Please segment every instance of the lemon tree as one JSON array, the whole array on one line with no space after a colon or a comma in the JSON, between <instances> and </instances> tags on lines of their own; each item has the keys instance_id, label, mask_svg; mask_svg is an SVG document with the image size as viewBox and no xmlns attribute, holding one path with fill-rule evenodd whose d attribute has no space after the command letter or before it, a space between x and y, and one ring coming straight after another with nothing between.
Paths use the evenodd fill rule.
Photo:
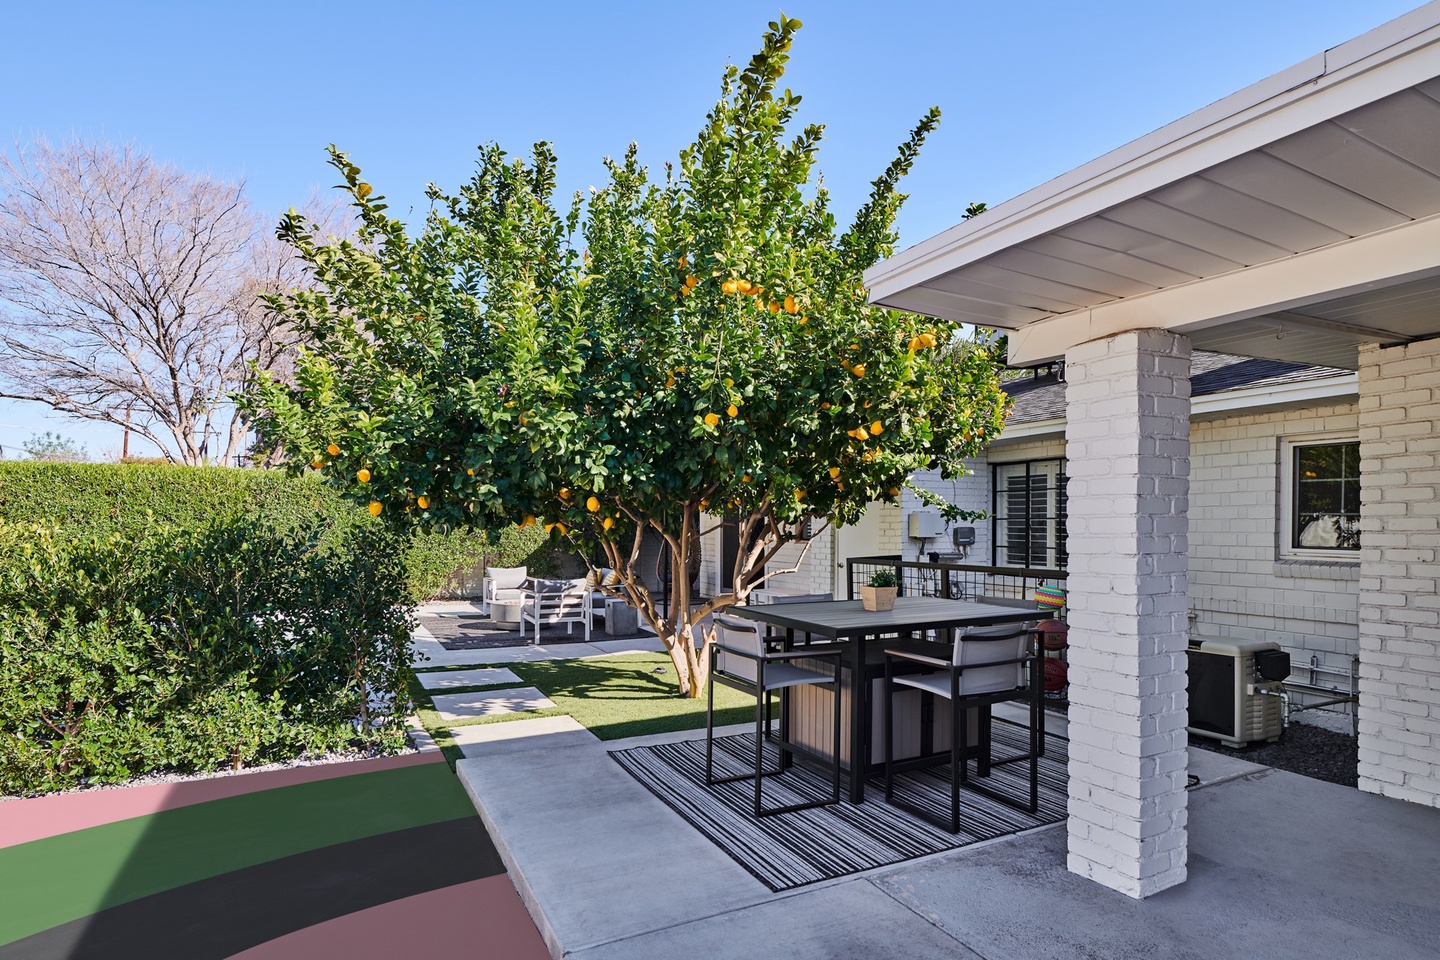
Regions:
<instances>
[{"instance_id":1,"label":"lemon tree","mask_svg":"<svg viewBox=\"0 0 1440 960\"><path fill-rule=\"evenodd\" d=\"M361 224L355 241L325 242L293 212L280 228L315 273L315 286L271 301L308 336L291 381L266 380L256 397L255 414L264 438L284 444L292 470L320 470L375 514L424 528L542 523L589 560L622 572L614 592L632 603L666 643L684 695L704 692L708 614L744 599L807 519L853 523L873 501L894 501L912 471L934 467L951 477L1001 428L1006 405L991 358L948 324L867 305L861 272L893 250L900 181L940 116L933 108L917 124L848 226L841 230L814 170L823 127L794 127L800 97L780 87L798 20L773 21L748 66L727 68L719 97L696 138L658 177L641 165L633 145L623 158L607 161L603 186L563 204L555 199L554 154L542 143L523 160L484 146L472 181L451 194L431 186L432 213L414 234L391 216L348 155L331 150ZM682 595L664 610L637 571L643 537L659 537L669 546L675 584L686 584L702 526L721 514L736 518L742 545L728 594L695 602Z\"/></svg>"}]
</instances>

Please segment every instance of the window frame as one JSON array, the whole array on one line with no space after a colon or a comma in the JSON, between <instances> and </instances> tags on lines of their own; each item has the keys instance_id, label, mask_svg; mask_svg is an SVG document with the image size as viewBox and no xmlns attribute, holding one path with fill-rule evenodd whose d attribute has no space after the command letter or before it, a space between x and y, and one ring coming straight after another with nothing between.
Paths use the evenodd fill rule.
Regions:
<instances>
[{"instance_id":1,"label":"window frame","mask_svg":"<svg viewBox=\"0 0 1440 960\"><path fill-rule=\"evenodd\" d=\"M1065 570L1069 564L1066 543L1068 527L1068 500L1065 487L1068 480L1067 459L1063 455L991 463L990 559L992 566L1016 569L1048 569ZM1009 468L1024 466L1028 492L1030 477L1035 475L1035 466L1040 464L1055 464L1054 479L1047 500L1047 506L1053 508L1043 517L1032 517L1033 497L1027 495L1024 522L1026 531L1025 554L1028 558L1035 552L1030 541L1030 531L1037 520L1044 522L1047 539L1046 553L1055 557L1055 564L1034 567L1029 564L1013 564L1002 559L1001 551L1009 546L1001 541L1000 525L1017 518L1001 516L1000 504L1003 493L1000 480L1000 471Z\"/></svg>"},{"instance_id":2,"label":"window frame","mask_svg":"<svg viewBox=\"0 0 1440 960\"><path fill-rule=\"evenodd\" d=\"M1304 547L1295 545L1298 507L1296 492L1296 462L1298 451L1304 447L1359 444L1359 437L1356 431L1334 431L1330 432L1281 437L1279 445L1279 492L1276 525L1277 558L1283 560L1333 561L1355 563L1359 561L1361 552L1360 548ZM1363 474L1357 473L1357 480L1363 490Z\"/></svg>"}]
</instances>

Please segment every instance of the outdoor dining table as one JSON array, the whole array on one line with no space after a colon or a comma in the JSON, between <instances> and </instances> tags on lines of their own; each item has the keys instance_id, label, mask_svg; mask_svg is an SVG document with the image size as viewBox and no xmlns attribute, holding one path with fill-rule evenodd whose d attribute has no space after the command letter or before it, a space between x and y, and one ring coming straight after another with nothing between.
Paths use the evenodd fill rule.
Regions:
<instances>
[{"instance_id":1,"label":"outdoor dining table","mask_svg":"<svg viewBox=\"0 0 1440 960\"><path fill-rule=\"evenodd\" d=\"M848 666L847 688L849 697L848 766L850 802L858 803L863 801L865 779L870 772L872 712L868 697L871 677L867 665L867 646L874 644L877 652L911 637L931 631L946 633L952 628L1019 622L1038 619L1038 610L1017 600L1015 606L940 598L900 596L891 611L865 611L860 600L830 601L799 604L773 604L733 607L727 612L784 630L787 647L793 647L797 634L806 634L812 644L817 641L842 645L842 672ZM782 705L782 725L789 726L788 706Z\"/></svg>"}]
</instances>

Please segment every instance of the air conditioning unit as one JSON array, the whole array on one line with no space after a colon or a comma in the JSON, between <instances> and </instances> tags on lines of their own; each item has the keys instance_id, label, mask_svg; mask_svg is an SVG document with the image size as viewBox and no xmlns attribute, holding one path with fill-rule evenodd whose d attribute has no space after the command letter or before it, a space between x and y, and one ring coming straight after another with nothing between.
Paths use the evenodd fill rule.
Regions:
<instances>
[{"instance_id":1,"label":"air conditioning unit","mask_svg":"<svg viewBox=\"0 0 1440 960\"><path fill-rule=\"evenodd\" d=\"M943 537L946 531L946 522L938 510L928 509L921 509L908 514L908 534L911 539L929 539Z\"/></svg>"},{"instance_id":2,"label":"air conditioning unit","mask_svg":"<svg viewBox=\"0 0 1440 960\"><path fill-rule=\"evenodd\" d=\"M1276 643L1225 639L1192 639L1188 649L1189 733L1217 739L1232 747L1242 747L1251 742L1277 740L1283 731L1282 700L1278 695L1289 672L1288 658Z\"/></svg>"}]
</instances>

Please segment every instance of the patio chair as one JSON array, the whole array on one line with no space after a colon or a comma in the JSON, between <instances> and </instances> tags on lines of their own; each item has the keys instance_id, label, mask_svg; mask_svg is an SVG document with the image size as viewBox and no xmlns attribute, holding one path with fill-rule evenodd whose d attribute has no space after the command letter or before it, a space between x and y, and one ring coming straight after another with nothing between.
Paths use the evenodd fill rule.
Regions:
<instances>
[{"instance_id":1,"label":"patio chair","mask_svg":"<svg viewBox=\"0 0 1440 960\"><path fill-rule=\"evenodd\" d=\"M959 831L959 791L962 784L1001 803L1033 813L1038 809L1038 761L1044 746L1043 691L1039 655L1032 644L1034 622L963 628L957 631L950 661L906 650L885 650L884 725L886 744L885 779L886 800L940 826L929 811L895 797L895 773L935 763L934 756L904 761L895 760L893 701L897 687L920 689L922 695L943 697L951 700L950 799L949 832ZM983 742L977 779L1002 763L1029 762L1028 796L1022 801L969 779L969 755L976 752L969 747L968 715L971 708L1021 699L1029 703L1029 750L1010 757L983 759L990 746ZM897 666L909 664L932 668L921 672L896 673Z\"/></svg>"},{"instance_id":2,"label":"patio chair","mask_svg":"<svg viewBox=\"0 0 1440 960\"><path fill-rule=\"evenodd\" d=\"M528 578L527 566L509 568L497 567L487 567L482 583L481 613L491 617L491 604L496 602L519 601L524 599L523 587Z\"/></svg>"},{"instance_id":3,"label":"patio chair","mask_svg":"<svg viewBox=\"0 0 1440 960\"><path fill-rule=\"evenodd\" d=\"M532 580L524 592L524 601L521 608L521 629L523 634L527 622L535 625L534 644L539 644L541 627L565 624L567 634L571 633L575 624L583 624L585 642L590 642L593 610L590 600L590 589L582 578L571 580Z\"/></svg>"},{"instance_id":4,"label":"patio chair","mask_svg":"<svg viewBox=\"0 0 1440 960\"><path fill-rule=\"evenodd\" d=\"M707 709L705 774L708 786L754 779L754 813L757 818L837 803L840 799L840 733L841 717L839 687L840 653L803 651L787 652L769 652L759 624L752 620L716 615L714 621L717 637L711 649L711 665ZM783 774L793 763L793 754L801 748L782 737L772 738L768 732L771 696L774 691L807 684L831 685L834 691L832 789L830 798L802 802L766 809L762 806L762 777ZM755 743L755 768L753 773L717 778L713 772L714 720L714 687L717 682L756 696ZM773 770L764 770L763 747L768 738L779 749L779 767ZM797 659L834 661L834 673L827 673L789 662Z\"/></svg>"}]
</instances>

